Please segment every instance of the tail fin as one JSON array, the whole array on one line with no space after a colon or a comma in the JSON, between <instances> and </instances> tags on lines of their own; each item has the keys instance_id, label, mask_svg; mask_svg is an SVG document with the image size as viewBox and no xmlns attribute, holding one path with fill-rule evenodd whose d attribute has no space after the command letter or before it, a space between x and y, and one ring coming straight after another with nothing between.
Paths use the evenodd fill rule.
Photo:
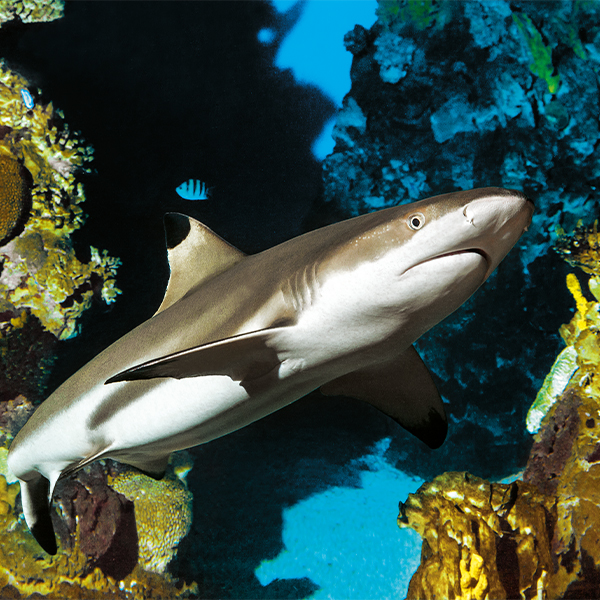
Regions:
<instances>
[{"instance_id":1,"label":"tail fin","mask_svg":"<svg viewBox=\"0 0 600 600\"><path fill-rule=\"evenodd\" d=\"M50 513L50 500L51 486L49 481L44 477L36 473L37 478L27 481L20 480L22 502L25 519L31 532L41 547L49 554L54 555L57 551L57 547L55 535Z\"/></svg>"}]
</instances>

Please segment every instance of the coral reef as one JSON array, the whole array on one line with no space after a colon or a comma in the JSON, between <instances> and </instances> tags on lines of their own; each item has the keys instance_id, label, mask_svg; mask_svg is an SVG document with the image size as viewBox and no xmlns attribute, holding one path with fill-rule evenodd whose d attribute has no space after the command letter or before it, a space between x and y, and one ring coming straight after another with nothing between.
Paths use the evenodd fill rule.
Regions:
<instances>
[{"instance_id":1,"label":"coral reef","mask_svg":"<svg viewBox=\"0 0 600 600\"><path fill-rule=\"evenodd\" d=\"M69 236L85 222L81 204L85 198L80 178L94 154L66 124L62 113L42 101L40 91L31 90L27 81L0 61L0 308L0 405L1 452L0 457L0 597L98 598L108 596L116 598L140 598L189 597L197 594L197 586L175 581L169 575L145 570L145 562L159 570L167 554L170 559L192 516L188 509L181 521L163 531L158 528L145 536L160 548L158 566L152 563L148 541L139 548L134 503L107 485L106 466L94 464L57 483L55 493L57 513L51 514L61 544L55 557L44 555L25 525L16 484L6 465L7 446L34 410L33 404L42 394L58 341L77 335L77 319L91 305L94 296L108 304L120 293L114 282L119 261L92 247L87 264L78 259ZM40 20L59 17L64 3L0 2L0 19ZM139 518L146 527L152 518L142 509L167 508L158 501L148 507L142 500ZM172 482L170 509L175 510L183 494ZM176 467L183 478L190 467L183 462ZM140 548L145 554L139 563ZM159 518L155 525L166 525Z\"/></svg>"},{"instance_id":2,"label":"coral reef","mask_svg":"<svg viewBox=\"0 0 600 600\"><path fill-rule=\"evenodd\" d=\"M39 22L47 22L62 18L64 11L65 0L0 0L0 27L5 23L15 19L18 19L24 23Z\"/></svg>"},{"instance_id":3,"label":"coral reef","mask_svg":"<svg viewBox=\"0 0 600 600\"><path fill-rule=\"evenodd\" d=\"M556 249L570 265L579 267L590 276L587 284L592 300L587 299L575 274L570 272L567 277L567 286L575 301L576 309L571 321L560 328L560 334L567 346L575 353L577 372L570 380L564 393L548 410L541 424L523 478L556 498L557 518L552 546L555 555L556 571L550 582L549 597L600 597L600 570L596 565L600 564L600 545L596 529L600 526L600 462L600 381L598 377L600 366L600 240L595 222L592 226L580 226L568 235L561 231Z\"/></svg>"},{"instance_id":4,"label":"coral reef","mask_svg":"<svg viewBox=\"0 0 600 600\"><path fill-rule=\"evenodd\" d=\"M73 544L68 548L61 547L57 556L50 557L42 553L24 523L17 501L18 484L7 484L4 476L0 475L0 594L1 598L21 598L42 597L66 599L71 598L79 599L105 597L121 599L172 598L196 596L198 589L195 583L189 586L173 581L170 577L146 572L137 564L129 574L119 581L107 576L98 568L91 567L88 558L81 550L79 530L77 531Z\"/></svg>"},{"instance_id":5,"label":"coral reef","mask_svg":"<svg viewBox=\"0 0 600 600\"><path fill-rule=\"evenodd\" d=\"M178 543L188 534L192 521L192 496L182 480L176 477L166 477L159 482L137 471L128 470L110 478L108 485L134 503L139 552L139 563L147 570L159 573L164 573L168 564L176 554Z\"/></svg>"},{"instance_id":6,"label":"coral reef","mask_svg":"<svg viewBox=\"0 0 600 600\"><path fill-rule=\"evenodd\" d=\"M60 339L66 339L77 334L76 322L79 316L90 306L95 293L107 303L113 302L119 291L115 284L115 274L120 261L92 247L90 260L86 265L76 258L69 236L84 223L84 214L79 204L85 199L82 185L77 179L77 174L86 170L86 165L92 158L93 150L82 143L78 136L71 132L63 120L62 113L49 104L37 103L31 110L24 104L20 91L27 88L27 81L0 61L0 156L4 162L18 160L33 177L31 214L20 236L0 247L2 270L0 274L0 289L2 300L2 334L20 329L27 321L22 311L34 315L46 329Z\"/></svg>"},{"instance_id":7,"label":"coral reef","mask_svg":"<svg viewBox=\"0 0 600 600\"><path fill-rule=\"evenodd\" d=\"M549 541L552 535L549 525L549 500L533 485L521 482L506 484L491 483L464 472L448 472L423 485L415 494L410 494L406 502L401 504L398 525L415 529L423 538L421 565L411 580L407 597L423 600L437 598L471 598L475 599L532 598L545 589L546 581L552 566Z\"/></svg>"}]
</instances>

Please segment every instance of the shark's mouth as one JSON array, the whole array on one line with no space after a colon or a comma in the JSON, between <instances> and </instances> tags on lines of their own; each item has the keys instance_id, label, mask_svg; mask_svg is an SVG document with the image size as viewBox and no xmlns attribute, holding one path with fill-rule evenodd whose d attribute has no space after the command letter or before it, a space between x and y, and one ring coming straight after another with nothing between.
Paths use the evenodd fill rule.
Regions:
<instances>
[{"instance_id":1,"label":"shark's mouth","mask_svg":"<svg viewBox=\"0 0 600 600\"><path fill-rule=\"evenodd\" d=\"M484 259L489 270L492 262L490 256L486 252L479 248L470 248L468 249L463 249L445 253L433 256L422 261L410 267L404 272L407 272L413 269L436 260L450 257L455 256L470 254L476 254L480 256Z\"/></svg>"}]
</instances>

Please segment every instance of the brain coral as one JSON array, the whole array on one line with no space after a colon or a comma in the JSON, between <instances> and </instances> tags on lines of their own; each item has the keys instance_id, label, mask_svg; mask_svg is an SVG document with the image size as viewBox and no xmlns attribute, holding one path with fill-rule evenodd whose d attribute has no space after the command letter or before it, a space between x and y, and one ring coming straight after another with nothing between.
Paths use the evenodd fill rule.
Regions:
<instances>
[{"instance_id":1,"label":"brain coral","mask_svg":"<svg viewBox=\"0 0 600 600\"><path fill-rule=\"evenodd\" d=\"M32 181L31 176L25 167L16 160L0 155L0 246L4 245L19 233L23 229L24 219L28 214L31 208L31 198L30 189Z\"/></svg>"},{"instance_id":2,"label":"brain coral","mask_svg":"<svg viewBox=\"0 0 600 600\"><path fill-rule=\"evenodd\" d=\"M162 574L176 553L177 545L188 534L192 521L192 496L183 482L175 478L167 478L157 481L136 471L129 470L109 479L109 485L115 490L134 502L139 551L139 563L147 570Z\"/></svg>"}]
</instances>

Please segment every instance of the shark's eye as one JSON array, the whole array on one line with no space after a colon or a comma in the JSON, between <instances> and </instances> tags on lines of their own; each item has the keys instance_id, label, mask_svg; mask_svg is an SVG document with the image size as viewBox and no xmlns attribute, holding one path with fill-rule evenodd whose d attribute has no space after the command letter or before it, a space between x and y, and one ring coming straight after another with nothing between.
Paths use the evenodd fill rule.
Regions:
<instances>
[{"instance_id":1,"label":"shark's eye","mask_svg":"<svg viewBox=\"0 0 600 600\"><path fill-rule=\"evenodd\" d=\"M409 216L407 220L407 223L410 228L415 231L420 229L424 226L425 222L425 217L420 213L416 213Z\"/></svg>"}]
</instances>

